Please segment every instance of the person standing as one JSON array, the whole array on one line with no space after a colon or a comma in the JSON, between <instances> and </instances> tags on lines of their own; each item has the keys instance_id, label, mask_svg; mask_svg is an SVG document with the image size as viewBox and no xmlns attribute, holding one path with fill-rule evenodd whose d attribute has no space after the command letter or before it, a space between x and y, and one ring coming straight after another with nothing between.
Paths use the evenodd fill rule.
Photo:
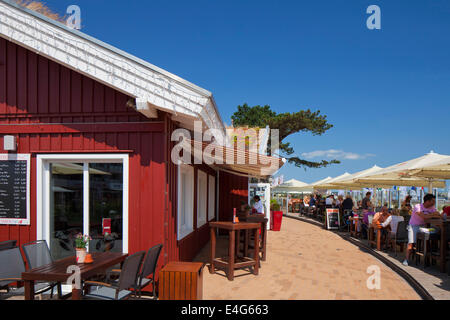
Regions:
<instances>
[{"instance_id":1,"label":"person standing","mask_svg":"<svg viewBox=\"0 0 450 320\"><path fill-rule=\"evenodd\" d=\"M362 201L361 206L363 210L370 210L372 206L371 203L371 192L367 192L365 197Z\"/></svg>"},{"instance_id":2,"label":"person standing","mask_svg":"<svg viewBox=\"0 0 450 320\"><path fill-rule=\"evenodd\" d=\"M409 264L409 260L413 246L416 242L417 238L417 234L420 228L425 226L427 220L435 218L441 218L441 215L436 211L435 204L435 196L432 194L425 195L423 204L418 204L414 206L409 224L407 229L408 231L408 246L406 252L406 258L403 262L403 265L408 266Z\"/></svg>"},{"instance_id":3,"label":"person standing","mask_svg":"<svg viewBox=\"0 0 450 320\"><path fill-rule=\"evenodd\" d=\"M264 214L264 207L262 202L259 196L257 195L252 199L254 199L254 203L253 208L256 212L258 214Z\"/></svg>"},{"instance_id":4,"label":"person standing","mask_svg":"<svg viewBox=\"0 0 450 320\"><path fill-rule=\"evenodd\" d=\"M344 211L345 212L347 210L352 210L354 205L354 203L350 194L347 194L346 198L342 203L342 208Z\"/></svg>"}]
</instances>

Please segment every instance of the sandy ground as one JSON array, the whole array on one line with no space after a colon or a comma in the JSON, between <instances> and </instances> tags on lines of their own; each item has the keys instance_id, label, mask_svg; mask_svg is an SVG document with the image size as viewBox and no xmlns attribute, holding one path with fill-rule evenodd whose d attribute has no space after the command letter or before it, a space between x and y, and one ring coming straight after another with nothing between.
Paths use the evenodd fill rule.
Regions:
<instances>
[{"instance_id":1,"label":"sandy ground","mask_svg":"<svg viewBox=\"0 0 450 320\"><path fill-rule=\"evenodd\" d=\"M268 231L267 260L261 263L258 277L245 270L236 270L234 281L229 281L222 270L213 275L208 272L208 268L204 268L203 299L221 300L238 299L247 300L274 299L278 300L323 299L349 300L360 299L382 299L386 300L411 299L421 299L414 290L398 275L372 256L363 252L357 247L349 243L333 233L300 221L283 218L282 231L278 232ZM381 289L370 290L367 286L367 279L371 276L367 272L368 266L378 266L380 269ZM194 260L209 262L209 244L201 252ZM219 246L218 257L227 251L227 239L219 239Z\"/></svg>"}]
</instances>

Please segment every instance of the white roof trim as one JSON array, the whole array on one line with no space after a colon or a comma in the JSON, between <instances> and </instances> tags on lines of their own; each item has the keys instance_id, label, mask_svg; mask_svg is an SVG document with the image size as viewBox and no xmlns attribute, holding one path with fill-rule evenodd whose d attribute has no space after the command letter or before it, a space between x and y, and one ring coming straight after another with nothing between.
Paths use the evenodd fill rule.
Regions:
<instances>
[{"instance_id":1,"label":"white roof trim","mask_svg":"<svg viewBox=\"0 0 450 320\"><path fill-rule=\"evenodd\" d=\"M0 0L0 36L100 82L135 98L146 101L151 105L158 109L175 114L180 113L189 117L202 119L209 128L213 128L225 132L224 126L216 107L212 94L170 73L82 33L71 29L38 13L19 6L7 0Z\"/></svg>"}]
</instances>

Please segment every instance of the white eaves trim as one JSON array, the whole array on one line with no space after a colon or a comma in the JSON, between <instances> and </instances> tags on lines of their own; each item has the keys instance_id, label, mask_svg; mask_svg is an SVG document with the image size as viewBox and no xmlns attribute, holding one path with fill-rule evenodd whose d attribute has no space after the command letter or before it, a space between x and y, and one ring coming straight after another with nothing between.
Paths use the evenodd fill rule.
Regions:
<instances>
[{"instance_id":1,"label":"white eaves trim","mask_svg":"<svg viewBox=\"0 0 450 320\"><path fill-rule=\"evenodd\" d=\"M211 93L184 80L170 73L98 40L81 33L31 10L22 7L8 0L0 0L0 36L65 66L137 99L148 102L150 110L154 108L175 114L179 113L189 117L202 119L209 128L216 129L224 132L224 126L216 107L213 97Z\"/></svg>"}]
</instances>

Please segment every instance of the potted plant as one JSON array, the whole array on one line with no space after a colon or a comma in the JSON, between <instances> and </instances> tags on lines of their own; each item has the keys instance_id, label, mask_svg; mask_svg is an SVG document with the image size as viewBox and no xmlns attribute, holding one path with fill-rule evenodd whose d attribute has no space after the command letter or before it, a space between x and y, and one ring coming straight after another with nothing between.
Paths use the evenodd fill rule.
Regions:
<instances>
[{"instance_id":1,"label":"potted plant","mask_svg":"<svg viewBox=\"0 0 450 320\"><path fill-rule=\"evenodd\" d=\"M280 204L275 200L277 199L272 199L271 202L271 214L270 225L271 223L270 229L274 231L280 231L283 212L279 210L281 209L281 208Z\"/></svg>"},{"instance_id":2,"label":"potted plant","mask_svg":"<svg viewBox=\"0 0 450 320\"><path fill-rule=\"evenodd\" d=\"M84 235L80 233L76 236L75 240L76 254L76 259L77 263L84 263L86 258L87 250L87 245L89 241L93 239L89 236L88 235Z\"/></svg>"}]
</instances>

